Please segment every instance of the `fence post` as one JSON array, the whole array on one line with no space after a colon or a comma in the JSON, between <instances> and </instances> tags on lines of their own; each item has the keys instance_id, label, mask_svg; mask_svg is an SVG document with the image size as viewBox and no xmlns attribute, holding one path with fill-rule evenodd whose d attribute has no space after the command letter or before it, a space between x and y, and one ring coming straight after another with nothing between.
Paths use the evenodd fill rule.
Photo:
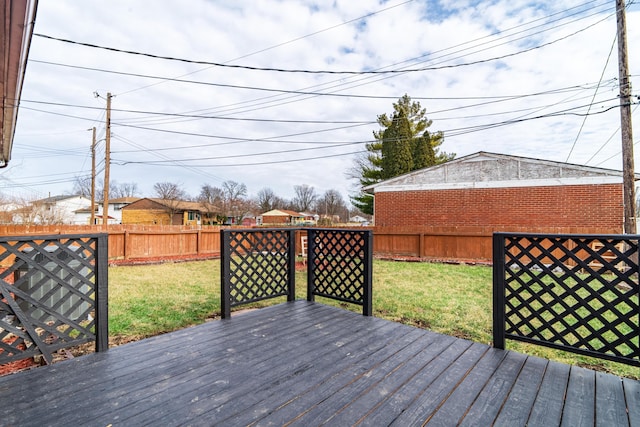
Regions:
<instances>
[{"instance_id":1,"label":"fence post","mask_svg":"<svg viewBox=\"0 0 640 427\"><path fill-rule=\"evenodd\" d=\"M231 303L230 286L230 234L229 236L230 231L224 229L220 231L221 239L221 316L224 320L230 318L231 314L230 307Z\"/></svg>"},{"instance_id":2,"label":"fence post","mask_svg":"<svg viewBox=\"0 0 640 427\"><path fill-rule=\"evenodd\" d=\"M124 252L123 256L125 260L129 258L129 251L128 249L130 245L130 233L129 231L125 229L124 233L123 252Z\"/></svg>"},{"instance_id":3,"label":"fence post","mask_svg":"<svg viewBox=\"0 0 640 427\"><path fill-rule=\"evenodd\" d=\"M96 295L95 299L96 309L96 344L95 351L100 352L108 350L108 258L108 234L101 234L96 239Z\"/></svg>"},{"instance_id":4,"label":"fence post","mask_svg":"<svg viewBox=\"0 0 640 427\"><path fill-rule=\"evenodd\" d=\"M494 233L493 236L493 344L494 348L505 349L505 344L505 288L505 235L501 233Z\"/></svg>"}]
</instances>

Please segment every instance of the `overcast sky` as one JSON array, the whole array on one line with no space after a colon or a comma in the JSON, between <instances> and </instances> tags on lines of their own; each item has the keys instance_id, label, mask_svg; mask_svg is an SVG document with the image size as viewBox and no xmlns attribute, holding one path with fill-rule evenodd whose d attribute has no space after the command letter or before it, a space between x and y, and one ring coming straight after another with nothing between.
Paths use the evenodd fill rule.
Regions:
<instances>
[{"instance_id":1,"label":"overcast sky","mask_svg":"<svg viewBox=\"0 0 640 427\"><path fill-rule=\"evenodd\" d=\"M218 186L228 179L246 184L250 196L267 186L287 200L294 195L294 185L312 185L318 193L337 188L346 198L355 183L346 176L356 153L363 150L377 128L376 116L393 111L392 103L405 93L421 103L433 123L430 130L445 132L444 151L463 156L482 150L621 170L615 0L482 1L462 0L217 1L119 0L40 0L23 91L10 167L0 170L0 193L32 199L72 192L74 178L91 176L91 127L97 127L99 176L103 177L106 95L112 93L111 179L119 183L137 183L142 196L153 196L153 183L167 181L181 184L190 195L197 196L203 184ZM628 3L627 17L630 73L635 87L640 88L640 6ZM184 60L178 61L90 47L84 44ZM635 105L633 122L640 123ZM388 74L374 74L370 71L396 71Z\"/></svg>"}]
</instances>

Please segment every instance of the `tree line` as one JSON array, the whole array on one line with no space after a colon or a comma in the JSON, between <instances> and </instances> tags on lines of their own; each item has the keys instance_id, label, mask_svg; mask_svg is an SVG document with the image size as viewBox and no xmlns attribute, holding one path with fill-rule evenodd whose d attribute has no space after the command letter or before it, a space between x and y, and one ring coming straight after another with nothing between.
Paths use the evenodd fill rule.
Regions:
<instances>
[{"instance_id":1,"label":"tree line","mask_svg":"<svg viewBox=\"0 0 640 427\"><path fill-rule=\"evenodd\" d=\"M223 222L227 217L241 217L248 214L257 215L275 209L283 209L292 211L317 213L321 216L330 217L338 216L344 221L360 212L353 208L350 209L339 191L335 189L328 190L321 194L316 191L314 187L305 184L293 186L294 196L291 200L280 196L272 189L268 187L260 189L254 197L250 197L245 184L232 180L226 180L219 186L204 183L201 187L200 193L194 196L188 194L181 184L176 182L156 182L153 187L154 193L151 197L162 199L169 204L181 201L199 202L203 210L211 217L217 217L219 222ZM142 197L136 183L119 183L112 180L109 191L111 199L126 197ZM77 179L74 184L73 194L80 195L90 198L90 187L85 180ZM96 191L96 200L102 200L103 190ZM101 182L95 188L103 188Z\"/></svg>"},{"instance_id":2,"label":"tree line","mask_svg":"<svg viewBox=\"0 0 640 427\"><path fill-rule=\"evenodd\" d=\"M203 184L198 195L190 196L179 182L159 182L153 185L155 197L171 202L182 201L199 202L210 217L216 217L221 221L231 216L241 218L248 214L256 215L275 209L282 209L300 212L312 212L327 217L339 216L343 221L356 214L373 215L373 196L362 189L367 186L407 173L446 162L455 158L455 153L440 152L440 147L444 140L444 134L440 131L433 132L428 129L433 125L419 103L406 94L393 103L393 110L390 114L384 113L377 116L378 130L373 131L374 141L366 144L366 152L356 157L350 170L345 175L356 182L356 189L350 196L350 208L339 191L333 188L319 195L313 187L305 184L293 186L294 196L291 200L279 196L270 188L266 187L258 191L255 197L249 197L246 185L232 180L224 181L219 187L208 184ZM137 183L120 183L112 180L109 184L110 199L141 196ZM91 198L91 177L79 177L74 180L72 194ZM103 200L103 181L99 180L96 186L96 201Z\"/></svg>"}]
</instances>

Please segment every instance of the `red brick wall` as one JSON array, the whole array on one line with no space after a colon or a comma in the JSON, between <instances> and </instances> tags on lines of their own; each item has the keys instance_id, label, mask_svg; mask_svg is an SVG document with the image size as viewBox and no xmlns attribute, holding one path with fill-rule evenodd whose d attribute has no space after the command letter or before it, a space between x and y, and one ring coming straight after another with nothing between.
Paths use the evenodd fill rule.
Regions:
<instances>
[{"instance_id":1,"label":"red brick wall","mask_svg":"<svg viewBox=\"0 0 640 427\"><path fill-rule=\"evenodd\" d=\"M623 218L623 197L621 184L591 185L465 189L393 192L375 193L375 226L485 226L504 228L506 232L509 226L526 227L592 227L605 230L618 229L622 232Z\"/></svg>"}]
</instances>

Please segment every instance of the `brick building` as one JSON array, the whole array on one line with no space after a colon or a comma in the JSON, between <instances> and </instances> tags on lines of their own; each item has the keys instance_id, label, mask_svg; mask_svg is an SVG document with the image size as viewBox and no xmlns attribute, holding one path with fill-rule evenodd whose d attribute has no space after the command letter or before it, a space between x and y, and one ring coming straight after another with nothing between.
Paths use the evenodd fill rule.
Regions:
<instances>
[{"instance_id":1,"label":"brick building","mask_svg":"<svg viewBox=\"0 0 640 427\"><path fill-rule=\"evenodd\" d=\"M142 198L127 205L122 208L122 224L146 224L169 225L182 225L199 226L209 221L209 216L213 216L212 212L217 211L215 207L205 205L200 203L183 201L158 199L156 198Z\"/></svg>"},{"instance_id":2,"label":"brick building","mask_svg":"<svg viewBox=\"0 0 640 427\"><path fill-rule=\"evenodd\" d=\"M578 228L595 233L621 233L623 229L623 199L622 172L613 170L493 153L479 152L443 164L416 171L366 187L365 191L374 194L374 220L376 226L423 226L446 227L489 227L495 230L522 231L530 227L538 232L547 229L551 232L561 229Z\"/></svg>"}]
</instances>

